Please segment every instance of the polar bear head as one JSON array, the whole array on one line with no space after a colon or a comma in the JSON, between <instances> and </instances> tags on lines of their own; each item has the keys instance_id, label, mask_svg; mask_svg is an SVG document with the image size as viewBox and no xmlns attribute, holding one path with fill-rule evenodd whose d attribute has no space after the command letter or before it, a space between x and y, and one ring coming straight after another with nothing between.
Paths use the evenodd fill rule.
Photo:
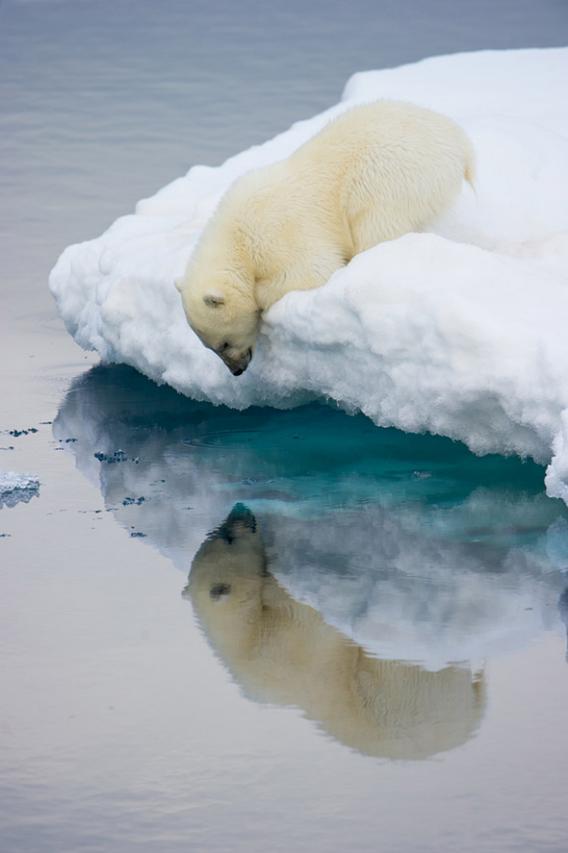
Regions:
<instances>
[{"instance_id":1,"label":"polar bear head","mask_svg":"<svg viewBox=\"0 0 568 853\"><path fill-rule=\"evenodd\" d=\"M252 357L260 320L260 313L251 287L245 287L240 277L230 270L216 272L210 269L202 273L200 264L194 264L184 279L175 283L181 295L186 318L190 326L205 346L217 354L222 360L234 376L239 376L247 369Z\"/></svg>"},{"instance_id":2,"label":"polar bear head","mask_svg":"<svg viewBox=\"0 0 568 853\"><path fill-rule=\"evenodd\" d=\"M262 613L265 582L275 583L267 571L265 548L254 515L243 504L236 504L224 522L209 534L194 558L188 584L183 595L191 598L208 636L216 638L216 643L223 658L231 656L238 660L246 660L249 647L257 633L258 624Z\"/></svg>"}]
</instances>

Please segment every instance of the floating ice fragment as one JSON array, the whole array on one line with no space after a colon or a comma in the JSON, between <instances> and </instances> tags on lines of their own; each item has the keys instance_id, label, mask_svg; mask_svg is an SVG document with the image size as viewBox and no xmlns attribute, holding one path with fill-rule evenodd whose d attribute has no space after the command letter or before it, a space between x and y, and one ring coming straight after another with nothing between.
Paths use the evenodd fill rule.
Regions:
<instances>
[{"instance_id":1,"label":"floating ice fragment","mask_svg":"<svg viewBox=\"0 0 568 853\"><path fill-rule=\"evenodd\" d=\"M38 495L40 483L38 479L30 475L11 472L0 472L0 508L5 507L12 507L21 502L29 502L31 498Z\"/></svg>"},{"instance_id":2,"label":"floating ice fragment","mask_svg":"<svg viewBox=\"0 0 568 853\"><path fill-rule=\"evenodd\" d=\"M22 429L12 429L7 432L13 437L17 437L26 436L29 434L34 434L38 432L38 428L32 427Z\"/></svg>"}]
</instances>

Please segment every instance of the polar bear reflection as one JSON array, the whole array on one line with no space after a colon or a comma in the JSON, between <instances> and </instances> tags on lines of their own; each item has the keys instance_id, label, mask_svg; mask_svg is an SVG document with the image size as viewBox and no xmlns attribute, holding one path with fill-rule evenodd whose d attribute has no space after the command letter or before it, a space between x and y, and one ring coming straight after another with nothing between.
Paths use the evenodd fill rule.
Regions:
<instances>
[{"instance_id":1,"label":"polar bear reflection","mask_svg":"<svg viewBox=\"0 0 568 853\"><path fill-rule=\"evenodd\" d=\"M318 611L293 599L269 572L264 542L254 515L242 505L236 505L224 523L207 538L195 556L184 596L189 596L208 640L247 695L258 701L298 706L337 740L363 753L394 759L421 759L456 747L468 740L479 726L485 703L484 682L465 668L450 666L433 673L413 664L375 659L324 622Z\"/></svg>"}]
</instances>

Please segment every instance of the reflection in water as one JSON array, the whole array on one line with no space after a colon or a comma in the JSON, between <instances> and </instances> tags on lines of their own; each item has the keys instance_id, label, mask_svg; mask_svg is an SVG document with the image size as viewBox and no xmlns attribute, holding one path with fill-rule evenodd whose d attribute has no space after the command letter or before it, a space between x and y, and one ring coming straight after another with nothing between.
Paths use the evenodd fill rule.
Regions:
<instances>
[{"instance_id":1,"label":"reflection in water","mask_svg":"<svg viewBox=\"0 0 568 853\"><path fill-rule=\"evenodd\" d=\"M294 600L268 570L268 559L262 535L254 515L242 505L236 505L223 524L207 537L195 556L185 593L191 600L208 640L244 690L252 699L300 707L336 739L364 753L394 759L420 759L454 748L469 739L479 725L484 706L485 692L481 675L474 678L469 669L450 665L434 673L417 665L374 658L326 623L316 609Z\"/></svg>"},{"instance_id":2,"label":"reflection in water","mask_svg":"<svg viewBox=\"0 0 568 853\"><path fill-rule=\"evenodd\" d=\"M548 630L562 631L566 612L566 568L568 564L568 514L565 505L542 492L542 470L534 464L494 456L479 458L449 440L378 429L362 416L350 417L335 409L313 404L290 411L252 408L242 413L189 401L167 388L159 388L127 368L96 368L73 384L54 425L54 436L75 455L79 468L99 484L107 509L127 531L166 554L186 574L195 554L188 590L209 639L246 690L259 698L299 705L338 738L362 750L383 755L429 755L468 739L479 721L483 705L482 685L471 678L487 658L520 647ZM229 511L238 501L251 508L240 519Z\"/></svg>"}]
</instances>

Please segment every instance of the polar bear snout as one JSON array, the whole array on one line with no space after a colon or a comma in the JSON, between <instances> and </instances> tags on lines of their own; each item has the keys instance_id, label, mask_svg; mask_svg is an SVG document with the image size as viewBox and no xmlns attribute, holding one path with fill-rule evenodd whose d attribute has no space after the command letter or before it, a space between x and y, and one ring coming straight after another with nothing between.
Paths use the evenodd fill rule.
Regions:
<instances>
[{"instance_id":1,"label":"polar bear snout","mask_svg":"<svg viewBox=\"0 0 568 853\"><path fill-rule=\"evenodd\" d=\"M239 502L235 504L231 511L225 520L209 537L210 541L216 538L222 538L227 544L232 544L238 537L248 533L256 534L257 530L257 525L255 516L247 506Z\"/></svg>"},{"instance_id":2,"label":"polar bear snout","mask_svg":"<svg viewBox=\"0 0 568 853\"><path fill-rule=\"evenodd\" d=\"M240 376L247 368L252 358L252 348L250 348L242 354L236 357L231 357L220 355L220 356L234 377L235 376Z\"/></svg>"}]
</instances>

